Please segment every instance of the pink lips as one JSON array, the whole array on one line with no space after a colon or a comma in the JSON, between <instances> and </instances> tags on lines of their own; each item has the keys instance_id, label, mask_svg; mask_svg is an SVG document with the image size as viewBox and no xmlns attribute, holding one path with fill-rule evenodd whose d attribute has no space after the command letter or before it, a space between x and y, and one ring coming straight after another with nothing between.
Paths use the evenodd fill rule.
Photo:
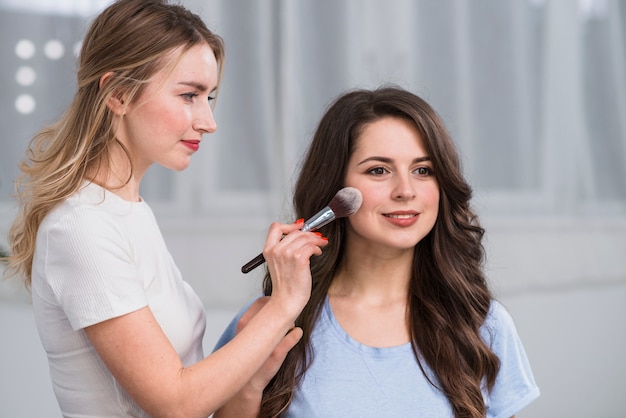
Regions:
<instances>
[{"instance_id":1,"label":"pink lips","mask_svg":"<svg viewBox=\"0 0 626 418\"><path fill-rule=\"evenodd\" d=\"M182 143L189 148L194 151L197 151L199 148L200 144L200 140L181 140Z\"/></svg>"},{"instance_id":2,"label":"pink lips","mask_svg":"<svg viewBox=\"0 0 626 418\"><path fill-rule=\"evenodd\" d=\"M385 219L391 223L397 226L406 227L410 226L417 222L418 217L418 213L413 211L397 211L393 212L384 214Z\"/></svg>"}]
</instances>

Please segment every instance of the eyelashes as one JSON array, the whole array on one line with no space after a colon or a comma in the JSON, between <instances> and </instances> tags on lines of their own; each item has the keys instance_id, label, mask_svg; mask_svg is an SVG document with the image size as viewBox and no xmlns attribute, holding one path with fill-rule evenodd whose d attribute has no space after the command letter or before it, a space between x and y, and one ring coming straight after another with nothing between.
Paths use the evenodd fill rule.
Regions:
<instances>
[{"instance_id":1,"label":"eyelashes","mask_svg":"<svg viewBox=\"0 0 626 418\"><path fill-rule=\"evenodd\" d=\"M186 101L192 102L194 99L194 98L198 96L198 94L194 92L188 92L190 93L185 93L181 95Z\"/></svg>"},{"instance_id":2,"label":"eyelashes","mask_svg":"<svg viewBox=\"0 0 626 418\"><path fill-rule=\"evenodd\" d=\"M387 174L391 174L392 171L385 167L381 166L377 166L368 169L365 173L378 177L383 176ZM428 177L433 176L434 172L432 168L428 166L420 166L413 170L412 173L419 177Z\"/></svg>"},{"instance_id":3,"label":"eyelashes","mask_svg":"<svg viewBox=\"0 0 626 418\"><path fill-rule=\"evenodd\" d=\"M373 167L375 168L371 168L366 171L369 175L370 174L377 176L380 176L389 173L389 172L390 171L383 167Z\"/></svg>"},{"instance_id":4,"label":"eyelashes","mask_svg":"<svg viewBox=\"0 0 626 418\"><path fill-rule=\"evenodd\" d=\"M428 177L433 175L434 173L433 169L431 167L425 166L421 166L423 167L419 167L413 172L415 172L420 176L426 176Z\"/></svg>"}]
</instances>

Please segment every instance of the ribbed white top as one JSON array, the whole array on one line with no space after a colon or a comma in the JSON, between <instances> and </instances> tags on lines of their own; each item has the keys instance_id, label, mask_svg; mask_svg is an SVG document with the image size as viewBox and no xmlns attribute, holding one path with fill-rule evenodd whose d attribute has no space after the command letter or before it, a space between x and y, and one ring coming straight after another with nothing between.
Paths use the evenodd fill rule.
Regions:
<instances>
[{"instance_id":1,"label":"ribbed white top","mask_svg":"<svg viewBox=\"0 0 626 418\"><path fill-rule=\"evenodd\" d=\"M53 210L43 221L38 231L36 249L33 262L32 289L34 313L41 340L48 357L53 387L64 416L98 417L111 416L146 416L118 384L98 356L84 333L83 328L149 306L185 365L193 364L202 358L202 339L205 328L204 310L201 301L182 277L165 244L151 209L145 202L129 202L95 184L87 184L84 188Z\"/></svg>"}]
</instances>

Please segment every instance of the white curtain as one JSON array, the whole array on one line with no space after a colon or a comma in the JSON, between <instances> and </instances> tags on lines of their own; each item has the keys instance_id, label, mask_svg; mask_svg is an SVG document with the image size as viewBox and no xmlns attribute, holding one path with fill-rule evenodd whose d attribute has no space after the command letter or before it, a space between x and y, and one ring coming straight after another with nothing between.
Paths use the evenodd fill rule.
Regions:
<instances>
[{"instance_id":1,"label":"white curtain","mask_svg":"<svg viewBox=\"0 0 626 418\"><path fill-rule=\"evenodd\" d=\"M207 23L225 38L228 55L224 83L216 111L219 127L209 150L204 149L185 179L171 181L184 188L194 184L190 196L202 196L187 208L208 213L250 214L250 202L254 210L272 217L284 212L298 162L326 105L345 89L395 83L424 96L442 115L462 151L466 174L475 188L479 210L486 216L498 217L625 216L626 202L626 3L617 0L545 1L446 0L442 1L377 0L223 1L189 0L185 3L206 17Z\"/></svg>"},{"instance_id":2,"label":"white curtain","mask_svg":"<svg viewBox=\"0 0 626 418\"><path fill-rule=\"evenodd\" d=\"M217 133L208 137L188 170L175 174L155 166L146 177L143 194L162 217L193 216L267 217L288 216L289 196L299 161L325 106L345 89L394 83L420 94L440 112L461 149L466 174L475 188L479 213L492 217L625 216L626 206L626 3L618 0L473 0L385 0L275 0L271 1L217 0L184 0L184 4L204 17L207 24L224 38L228 49L224 81L215 113L219 127ZM0 99L2 150L0 157L0 200L4 213L11 204L12 180L17 173L16 164L35 129L58 115L69 102L74 91L75 49L91 16L107 2L0 1L2 62L0 68L3 95ZM49 40L59 40L67 53L54 60L44 53ZM29 39L36 53L19 56L17 44ZM26 94L37 104L28 112L17 105Z\"/></svg>"}]
</instances>

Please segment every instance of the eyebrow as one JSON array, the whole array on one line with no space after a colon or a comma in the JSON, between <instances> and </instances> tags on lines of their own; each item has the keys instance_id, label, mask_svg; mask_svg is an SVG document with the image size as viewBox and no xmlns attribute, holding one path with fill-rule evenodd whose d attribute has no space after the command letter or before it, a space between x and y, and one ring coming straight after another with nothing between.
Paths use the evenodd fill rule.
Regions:
<instances>
[{"instance_id":1,"label":"eyebrow","mask_svg":"<svg viewBox=\"0 0 626 418\"><path fill-rule=\"evenodd\" d=\"M377 156L373 156L365 159L358 163L357 165L359 165L372 161L374 161L386 163L392 163L393 159L387 157ZM426 161L431 161L431 158L428 156L422 156L424 157L419 157L412 160L412 163L418 163Z\"/></svg>"},{"instance_id":2,"label":"eyebrow","mask_svg":"<svg viewBox=\"0 0 626 418\"><path fill-rule=\"evenodd\" d=\"M208 91L208 87L206 85L199 83L191 81L182 81L177 84L192 87L202 92ZM218 88L215 88L211 90L211 92L215 92Z\"/></svg>"}]
</instances>

